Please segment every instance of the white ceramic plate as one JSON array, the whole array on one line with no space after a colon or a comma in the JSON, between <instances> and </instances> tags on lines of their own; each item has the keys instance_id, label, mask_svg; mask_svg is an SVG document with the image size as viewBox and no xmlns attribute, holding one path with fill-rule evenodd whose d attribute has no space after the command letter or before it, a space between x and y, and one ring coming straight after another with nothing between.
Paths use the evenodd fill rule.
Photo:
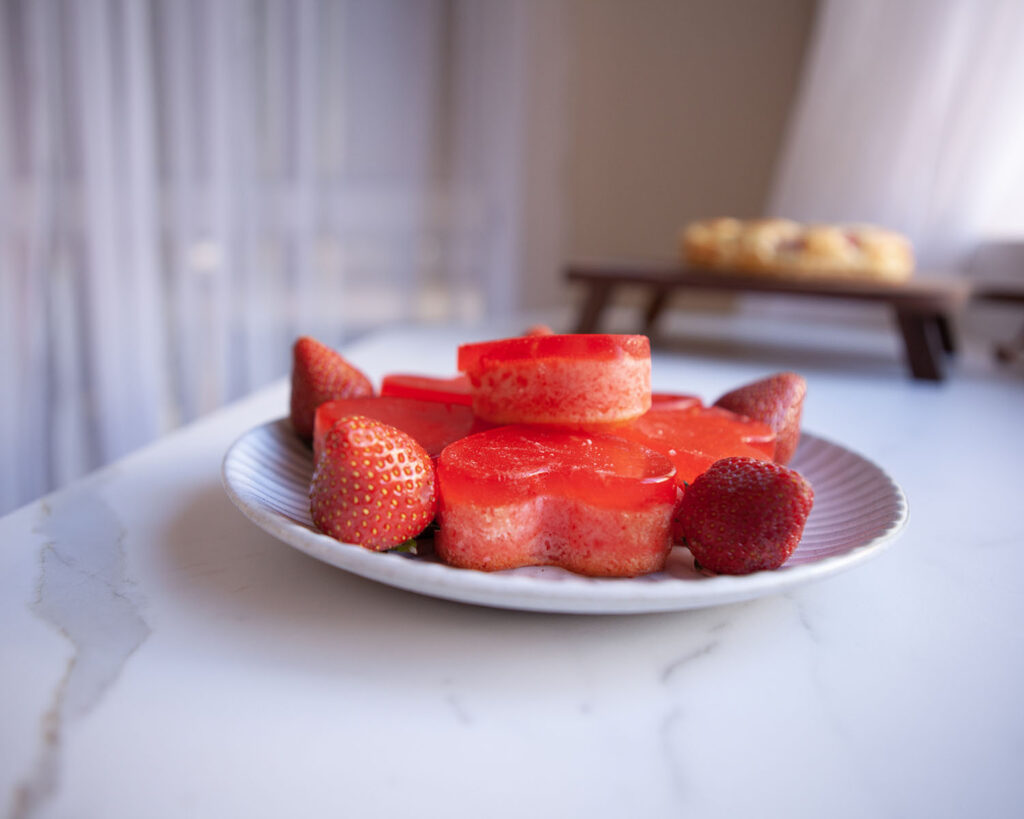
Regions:
<instances>
[{"instance_id":1,"label":"white ceramic plate","mask_svg":"<svg viewBox=\"0 0 1024 819\"><path fill-rule=\"evenodd\" d=\"M587 578L553 567L533 567L493 573L453 568L426 557L374 552L330 538L314 530L309 513L308 488L312 470L312 453L294 435L286 418L250 430L231 446L223 462L222 479L230 498L253 523L286 543L318 559L358 575L413 592L468 603L504 608L561 613L632 613L683 610L735 602L777 593L844 571L879 553L905 526L909 512L902 489L872 462L838 445L806 433L790 466L801 472L814 486L815 502L800 545L782 569L743 576L709 576L694 570L692 558L686 548L674 547L665 571L633 579Z\"/></svg>"}]
</instances>

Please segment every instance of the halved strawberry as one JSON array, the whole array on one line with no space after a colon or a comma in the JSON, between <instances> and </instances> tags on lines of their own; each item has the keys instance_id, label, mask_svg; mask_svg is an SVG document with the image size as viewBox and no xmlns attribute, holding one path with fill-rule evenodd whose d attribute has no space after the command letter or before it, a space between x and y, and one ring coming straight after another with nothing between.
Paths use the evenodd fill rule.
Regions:
<instances>
[{"instance_id":1,"label":"halved strawberry","mask_svg":"<svg viewBox=\"0 0 1024 819\"><path fill-rule=\"evenodd\" d=\"M291 422L296 433L307 442L313 437L315 412L319 405L327 401L353 397L372 396L374 391L368 378L335 351L311 337L303 336L294 343L290 409Z\"/></svg>"},{"instance_id":2,"label":"halved strawberry","mask_svg":"<svg viewBox=\"0 0 1024 819\"><path fill-rule=\"evenodd\" d=\"M437 506L435 473L431 459L419 444L404 432L375 420L360 416L348 416L337 421L325 437L322 451L316 465L310 491L310 507L314 524L324 533L344 542L357 544L376 551L383 551L399 545L420 534L434 518Z\"/></svg>"},{"instance_id":3,"label":"halved strawberry","mask_svg":"<svg viewBox=\"0 0 1024 819\"><path fill-rule=\"evenodd\" d=\"M685 492L676 514L676 521L687 546L702 567L723 574L743 574L780 567L792 554L799 542L813 503L814 493L808 481L795 471L774 462L743 457L729 457L718 461L696 479Z\"/></svg>"},{"instance_id":4,"label":"halved strawberry","mask_svg":"<svg viewBox=\"0 0 1024 819\"><path fill-rule=\"evenodd\" d=\"M716 401L714 405L767 424L777 435L774 461L781 464L789 463L799 443L802 408L807 389L805 379L794 372L782 372L743 386L727 393Z\"/></svg>"}]
</instances>

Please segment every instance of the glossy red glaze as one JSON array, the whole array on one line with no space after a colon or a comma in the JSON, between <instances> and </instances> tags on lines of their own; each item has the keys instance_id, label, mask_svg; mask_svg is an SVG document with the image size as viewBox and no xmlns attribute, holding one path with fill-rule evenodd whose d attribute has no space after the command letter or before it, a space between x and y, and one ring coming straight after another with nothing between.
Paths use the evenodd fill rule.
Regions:
<instances>
[{"instance_id":1,"label":"glossy red glaze","mask_svg":"<svg viewBox=\"0 0 1024 819\"><path fill-rule=\"evenodd\" d=\"M467 503L484 506L498 506L543 497L557 496L582 500L599 507L632 510L651 504L671 502L675 499L675 469L667 457L633 442L611 435L592 435L524 426L504 426L461 439L445 449L438 462L438 477L442 493L448 503Z\"/></svg>"},{"instance_id":2,"label":"glossy red glaze","mask_svg":"<svg viewBox=\"0 0 1024 819\"><path fill-rule=\"evenodd\" d=\"M381 396L375 397L345 399L321 404L316 413L314 423L314 459L318 459L326 434L340 418L354 415L365 416L397 428L409 435L423 447L431 458L437 458L446 445L464 437L479 428L478 423L469 407L403 397Z\"/></svg>"},{"instance_id":3,"label":"glossy red glaze","mask_svg":"<svg viewBox=\"0 0 1024 819\"><path fill-rule=\"evenodd\" d=\"M677 469L676 482L690 484L718 459L733 456L743 456L769 460L773 457L775 448L775 434L767 425L716 407L691 406L680 409L669 404L663 407L656 406L639 419L616 429L615 434L642 444L663 454L671 460Z\"/></svg>"},{"instance_id":4,"label":"glossy red glaze","mask_svg":"<svg viewBox=\"0 0 1024 819\"><path fill-rule=\"evenodd\" d=\"M443 378L410 374L389 374L382 379L380 394L384 396L404 397L416 399L469 406L471 402L469 378L464 374L449 378Z\"/></svg>"},{"instance_id":5,"label":"glossy red glaze","mask_svg":"<svg viewBox=\"0 0 1024 819\"><path fill-rule=\"evenodd\" d=\"M650 358L649 338L639 335L588 334L551 334L520 337L463 345L458 349L458 369L473 376L473 372L489 362L507 362L521 359L558 358L601 360L610 360L626 355L635 358Z\"/></svg>"},{"instance_id":6,"label":"glossy red glaze","mask_svg":"<svg viewBox=\"0 0 1024 819\"><path fill-rule=\"evenodd\" d=\"M651 399L651 409L685 409L702 406L702 400L695 395L652 392Z\"/></svg>"}]
</instances>

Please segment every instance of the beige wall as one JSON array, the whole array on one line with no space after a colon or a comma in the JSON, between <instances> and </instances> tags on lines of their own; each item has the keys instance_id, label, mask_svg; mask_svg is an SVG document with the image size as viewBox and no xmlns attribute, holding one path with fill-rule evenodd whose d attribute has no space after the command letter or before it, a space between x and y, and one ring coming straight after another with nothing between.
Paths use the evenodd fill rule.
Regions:
<instances>
[{"instance_id":1,"label":"beige wall","mask_svg":"<svg viewBox=\"0 0 1024 819\"><path fill-rule=\"evenodd\" d=\"M568 88L569 122L567 169L567 258L662 257L674 254L676 233L683 222L702 216L728 214L744 217L758 215L765 203L788 109L796 90L804 50L813 19L815 0L570 0L568 25L571 42Z\"/></svg>"}]
</instances>

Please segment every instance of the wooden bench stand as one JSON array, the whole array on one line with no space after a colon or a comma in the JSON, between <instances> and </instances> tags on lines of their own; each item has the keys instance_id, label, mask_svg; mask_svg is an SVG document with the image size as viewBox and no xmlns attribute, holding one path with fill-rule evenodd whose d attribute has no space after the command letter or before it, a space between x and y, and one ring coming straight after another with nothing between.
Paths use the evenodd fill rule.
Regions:
<instances>
[{"instance_id":1,"label":"wooden bench stand","mask_svg":"<svg viewBox=\"0 0 1024 819\"><path fill-rule=\"evenodd\" d=\"M603 313L616 289L624 285L645 287L650 293L643 319L643 332L650 335L670 296L675 290L692 290L743 295L755 293L796 297L863 301L885 304L892 310L903 341L908 366L914 378L937 381L945 378L945 357L956 352L956 341L950 318L963 307L969 295L968 284L956 281L919 279L900 285L830 281L788 280L744 274L717 273L671 266L635 266L618 264L574 265L565 270L566 279L586 286L587 293L577 321L576 333L598 332Z\"/></svg>"}]
</instances>

